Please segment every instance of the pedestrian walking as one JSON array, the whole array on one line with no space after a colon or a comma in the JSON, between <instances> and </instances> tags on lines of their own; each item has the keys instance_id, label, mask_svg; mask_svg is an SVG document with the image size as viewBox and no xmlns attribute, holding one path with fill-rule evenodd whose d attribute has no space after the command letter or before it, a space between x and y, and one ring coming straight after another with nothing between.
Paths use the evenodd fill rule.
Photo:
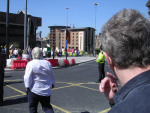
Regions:
<instances>
[{"instance_id":1,"label":"pedestrian walking","mask_svg":"<svg viewBox=\"0 0 150 113\"><path fill-rule=\"evenodd\" d=\"M103 26L101 35L102 39L102 44L105 56L110 67L113 71L114 75L110 73L107 73L108 77L105 77L102 81L99 87L100 91L103 92L109 101L112 107L110 111L107 113L150 113L150 58L150 22L137 11L133 9L124 9L115 15ZM119 78L118 79L121 85L122 86L120 90L118 90L118 83L115 78Z\"/></svg>"},{"instance_id":2,"label":"pedestrian walking","mask_svg":"<svg viewBox=\"0 0 150 113\"><path fill-rule=\"evenodd\" d=\"M96 61L98 64L99 76L98 81L95 82L100 83L101 83L101 80L104 79L105 75L105 69L104 71L105 63L105 56L103 51L102 50L102 45L100 48L100 52Z\"/></svg>"},{"instance_id":3,"label":"pedestrian walking","mask_svg":"<svg viewBox=\"0 0 150 113\"><path fill-rule=\"evenodd\" d=\"M39 47L35 47L32 51L32 56L33 60L29 62L28 63L26 67L24 78L24 82L28 97L29 107L29 109L30 113L37 113L37 107L39 102L41 103L42 107L42 108L45 112L46 113L53 113L53 109L50 103L51 93L51 89L55 87L54 86L55 82L54 75L51 64L46 60L42 59L43 55L42 51Z\"/></svg>"}]
</instances>

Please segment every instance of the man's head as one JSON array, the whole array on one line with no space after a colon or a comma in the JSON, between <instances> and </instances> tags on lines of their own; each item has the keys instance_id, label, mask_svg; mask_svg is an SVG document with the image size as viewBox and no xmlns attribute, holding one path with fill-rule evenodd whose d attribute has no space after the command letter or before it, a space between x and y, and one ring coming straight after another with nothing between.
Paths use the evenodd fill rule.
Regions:
<instances>
[{"instance_id":1,"label":"man's head","mask_svg":"<svg viewBox=\"0 0 150 113\"><path fill-rule=\"evenodd\" d=\"M41 49L39 47L35 47L32 51L32 58L35 59L39 59L43 58L43 55Z\"/></svg>"},{"instance_id":2,"label":"man's head","mask_svg":"<svg viewBox=\"0 0 150 113\"><path fill-rule=\"evenodd\" d=\"M130 9L124 9L115 15L103 26L101 35L102 41L103 50L109 55L112 60L114 64L120 68L125 69L131 67L139 67L143 68L150 64L150 22L141 15L138 11Z\"/></svg>"}]
</instances>

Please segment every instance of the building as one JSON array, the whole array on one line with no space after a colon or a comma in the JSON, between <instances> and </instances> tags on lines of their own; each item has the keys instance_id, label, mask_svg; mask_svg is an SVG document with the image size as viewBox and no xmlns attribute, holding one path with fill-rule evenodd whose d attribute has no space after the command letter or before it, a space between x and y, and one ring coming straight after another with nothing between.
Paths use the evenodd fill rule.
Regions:
<instances>
[{"instance_id":1,"label":"building","mask_svg":"<svg viewBox=\"0 0 150 113\"><path fill-rule=\"evenodd\" d=\"M101 38L100 40L101 36L101 33L100 33L96 35L96 49L99 49L101 45Z\"/></svg>"},{"instance_id":2,"label":"building","mask_svg":"<svg viewBox=\"0 0 150 113\"><path fill-rule=\"evenodd\" d=\"M61 26L49 26L50 30L50 46L52 49L53 50L57 49L55 48L62 49L61 44L61 37L62 39L62 36L64 41L64 37L65 36L61 35L61 30L64 29L69 28L71 27Z\"/></svg>"},{"instance_id":3,"label":"building","mask_svg":"<svg viewBox=\"0 0 150 113\"><path fill-rule=\"evenodd\" d=\"M95 34L95 29L90 27L80 28L73 28L67 27L69 31L70 37L70 42L71 43L67 44L67 49L79 49L77 50L87 52L89 53L93 53L93 42ZM55 49L57 49L61 50L66 48L66 26L49 26L50 30L50 44L51 48L55 47Z\"/></svg>"},{"instance_id":4,"label":"building","mask_svg":"<svg viewBox=\"0 0 150 113\"><path fill-rule=\"evenodd\" d=\"M18 14L9 13L9 35L8 33L9 37L9 46L12 45L14 46L12 47L16 47L19 48L24 49L24 13L22 11L18 11ZM26 31L30 31L29 32L27 36L29 37L29 46L32 48L36 46L36 31L39 26L41 26L41 21L43 20L39 17L34 17L30 15L27 15L27 19L31 18L30 19L30 24L29 24L26 26L30 29ZM0 45L4 47L6 44L6 12L0 12ZM28 27L29 26L31 27Z\"/></svg>"}]
</instances>

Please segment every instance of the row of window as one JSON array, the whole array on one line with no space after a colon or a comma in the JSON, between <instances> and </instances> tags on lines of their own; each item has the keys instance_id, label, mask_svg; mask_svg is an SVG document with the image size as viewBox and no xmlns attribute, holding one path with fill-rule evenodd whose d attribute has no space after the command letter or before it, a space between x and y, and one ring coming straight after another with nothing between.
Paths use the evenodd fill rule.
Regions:
<instances>
[{"instance_id":1,"label":"row of window","mask_svg":"<svg viewBox=\"0 0 150 113\"><path fill-rule=\"evenodd\" d=\"M66 38L67 37L62 37L62 39ZM74 38L74 36L70 37L73 38ZM78 38L78 36L75 37Z\"/></svg>"},{"instance_id":2,"label":"row of window","mask_svg":"<svg viewBox=\"0 0 150 113\"><path fill-rule=\"evenodd\" d=\"M75 35L75 34L75 33L71 33L71 35ZM78 34L77 32L76 35L78 35ZM61 34L64 35L64 33Z\"/></svg>"},{"instance_id":3,"label":"row of window","mask_svg":"<svg viewBox=\"0 0 150 113\"><path fill-rule=\"evenodd\" d=\"M74 43L74 40L70 40L73 41ZM64 40L61 41L64 42ZM78 42L78 40L75 41Z\"/></svg>"},{"instance_id":4,"label":"row of window","mask_svg":"<svg viewBox=\"0 0 150 113\"><path fill-rule=\"evenodd\" d=\"M64 43L61 44L64 45ZM74 43L71 44L74 45ZM78 45L78 43L75 44Z\"/></svg>"}]
</instances>

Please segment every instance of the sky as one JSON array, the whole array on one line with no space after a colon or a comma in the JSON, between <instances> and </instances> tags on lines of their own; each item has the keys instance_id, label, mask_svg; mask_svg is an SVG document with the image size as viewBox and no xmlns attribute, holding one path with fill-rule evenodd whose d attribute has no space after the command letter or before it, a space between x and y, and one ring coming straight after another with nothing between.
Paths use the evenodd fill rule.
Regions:
<instances>
[{"instance_id":1,"label":"sky","mask_svg":"<svg viewBox=\"0 0 150 113\"><path fill-rule=\"evenodd\" d=\"M139 11L148 19L149 17L148 12L148 8L145 6L148 1L149 0L27 0L27 11L30 15L43 18L42 19L42 26L37 28L37 32L42 31L42 38L46 37L50 31L48 27L49 26L65 26L67 25L73 27L73 25L77 28L87 27L91 27L95 28L95 22L96 22L96 34L101 32L101 29L104 24L115 14L121 10L125 8L130 9L135 9ZM10 1L9 8L9 12L12 13L16 13L20 10L24 11L25 9L25 0L8 0ZM0 11L2 12L6 12L7 8L7 0L0 0ZM97 3L99 4L96 6L92 4ZM67 9L65 8L69 8L68 11L68 17L67 14ZM95 21L95 17L96 17L96 21Z\"/></svg>"}]
</instances>

